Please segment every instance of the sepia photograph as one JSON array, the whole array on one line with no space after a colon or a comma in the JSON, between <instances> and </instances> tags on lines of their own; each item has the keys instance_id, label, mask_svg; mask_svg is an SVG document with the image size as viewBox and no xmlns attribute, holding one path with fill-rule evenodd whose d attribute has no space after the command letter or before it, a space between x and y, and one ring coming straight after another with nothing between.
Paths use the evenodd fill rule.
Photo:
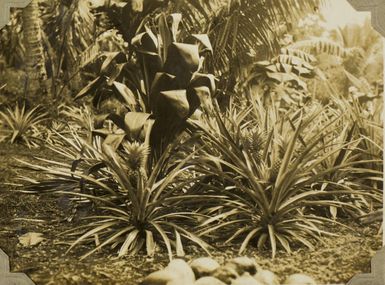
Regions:
<instances>
[{"instance_id":1,"label":"sepia photograph","mask_svg":"<svg viewBox=\"0 0 385 285\"><path fill-rule=\"evenodd\" d=\"M372 258L383 250L383 148L384 38L373 25L374 13L356 10L348 0L28 0L14 8L11 1L0 0L0 15L8 15L0 29L0 285L20 284L53 285L266 285L375 284L350 282L354 276L374 272Z\"/></svg>"}]
</instances>

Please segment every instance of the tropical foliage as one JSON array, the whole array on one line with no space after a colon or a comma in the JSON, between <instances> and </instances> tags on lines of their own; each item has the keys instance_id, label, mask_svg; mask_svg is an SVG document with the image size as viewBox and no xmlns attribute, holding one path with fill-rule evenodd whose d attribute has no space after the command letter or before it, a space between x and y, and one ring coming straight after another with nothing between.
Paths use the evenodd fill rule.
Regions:
<instances>
[{"instance_id":1,"label":"tropical foliage","mask_svg":"<svg viewBox=\"0 0 385 285\"><path fill-rule=\"evenodd\" d=\"M302 246L313 248L326 235L336 235L327 231L329 224L345 227L352 221L381 207L383 159L382 80L379 76L380 39L369 26L341 29L322 34L318 27L295 23L320 3L314 0L257 1L253 0L205 1L195 0L171 1L75 1L51 0L38 4L45 23L29 18L35 14L23 15L24 21L42 25L40 40L46 48L39 58L45 61L46 77L39 88L47 90L55 114L47 123L39 108L14 107L0 113L10 142L24 142L30 146L44 141L44 146L58 154L55 158L36 158L36 162L21 162L27 169L39 172L39 180L23 176L22 192L64 196L70 200L73 208L84 213L80 223L64 233L63 238L71 244L69 250L83 243L90 247L84 258L103 248L117 249L119 256L142 253L153 256L158 249L165 249L170 257L181 256L195 244L208 253L218 243L232 244L242 252L251 247L270 251L273 258L281 248L289 253ZM17 56L2 52L7 68L15 69L23 57L31 57L30 51L20 48L20 37L3 33L0 44L10 46ZM23 99L34 99L26 85ZM19 16L11 24L16 27L23 26ZM307 16L319 20L316 15Z\"/></svg>"}]
</instances>

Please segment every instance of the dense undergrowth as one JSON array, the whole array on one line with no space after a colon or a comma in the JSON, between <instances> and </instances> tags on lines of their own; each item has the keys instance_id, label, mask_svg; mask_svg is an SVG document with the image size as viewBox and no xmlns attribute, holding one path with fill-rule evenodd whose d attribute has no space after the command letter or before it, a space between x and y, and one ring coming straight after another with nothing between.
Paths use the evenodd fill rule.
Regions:
<instances>
[{"instance_id":1,"label":"dense undergrowth","mask_svg":"<svg viewBox=\"0 0 385 285\"><path fill-rule=\"evenodd\" d=\"M24 143L31 147L42 145L53 155L37 157L33 160L17 159L18 165L38 173L22 172L18 177L22 184L17 191L24 193L64 197L82 216L82 222L69 227L60 237L69 245L67 252L86 245L88 250L80 255L82 259L110 247L119 257L140 255L155 256L160 252L166 252L171 260L175 256L184 256L197 247L207 254L218 252L218 243L240 252L268 252L272 258L285 253L296 255L304 247L313 252L323 240L332 240L345 231L354 231L351 224L361 216L381 208L383 193L382 80L372 77L379 64L366 59L377 56L379 37L368 37L358 42L348 37L350 31L338 30L326 40L320 37L295 40L284 37L263 61L250 51L247 64L237 57L242 68L226 70L226 59L235 60L228 51L220 48L220 42L229 42L229 27L220 33L223 39L214 33L198 33L192 28L191 19L165 9L154 9L145 17L136 20L129 32L118 26L110 30L116 41L107 47L100 42L98 46L88 50L79 68L81 88L64 85L54 90L71 93L76 89L76 94L59 106L58 92L54 97L56 115L51 118L39 108L17 105L2 112L2 140L11 143ZM325 66L325 58L341 64ZM375 42L372 48L363 45Z\"/></svg>"}]
</instances>

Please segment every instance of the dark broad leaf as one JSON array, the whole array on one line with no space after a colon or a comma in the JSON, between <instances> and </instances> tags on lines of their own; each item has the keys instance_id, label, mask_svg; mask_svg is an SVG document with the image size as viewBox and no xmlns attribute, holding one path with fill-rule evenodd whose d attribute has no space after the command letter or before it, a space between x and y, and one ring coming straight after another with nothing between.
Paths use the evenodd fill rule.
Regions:
<instances>
[{"instance_id":1,"label":"dark broad leaf","mask_svg":"<svg viewBox=\"0 0 385 285\"><path fill-rule=\"evenodd\" d=\"M198 87L192 88L188 90L188 98L190 105L190 116L200 105L205 108L209 109L212 107L211 98L211 93L208 87L204 86L202 86Z\"/></svg>"},{"instance_id":2,"label":"dark broad leaf","mask_svg":"<svg viewBox=\"0 0 385 285\"><path fill-rule=\"evenodd\" d=\"M124 100L125 102L131 110L135 110L136 102L136 97L135 95L126 85L115 81L114 83L113 81L113 85L115 89L118 93Z\"/></svg>"},{"instance_id":3,"label":"dark broad leaf","mask_svg":"<svg viewBox=\"0 0 385 285\"><path fill-rule=\"evenodd\" d=\"M137 35L133 38L131 42L133 46L137 49L137 51L144 54L153 55L158 55L158 42L156 37L149 28L148 30L147 28L146 32L141 33Z\"/></svg>"},{"instance_id":4,"label":"dark broad leaf","mask_svg":"<svg viewBox=\"0 0 385 285\"><path fill-rule=\"evenodd\" d=\"M107 83L110 87L112 85L115 80L119 77L122 71L126 64L127 63L122 63L120 64L115 64L112 71L109 75L109 77Z\"/></svg>"},{"instance_id":5,"label":"dark broad leaf","mask_svg":"<svg viewBox=\"0 0 385 285\"><path fill-rule=\"evenodd\" d=\"M151 92L155 92L164 91L173 90L173 85L175 85L176 81L175 83L176 76L174 75L163 72L157 72L151 86Z\"/></svg>"},{"instance_id":6,"label":"dark broad leaf","mask_svg":"<svg viewBox=\"0 0 385 285\"><path fill-rule=\"evenodd\" d=\"M127 133L129 131L126 128L125 121L123 117L116 114L109 114L108 117L116 126L123 130Z\"/></svg>"},{"instance_id":7,"label":"dark broad leaf","mask_svg":"<svg viewBox=\"0 0 385 285\"><path fill-rule=\"evenodd\" d=\"M74 99L77 100L91 94L95 93L105 82L104 77L100 76L88 83L86 87L85 87L76 95Z\"/></svg>"},{"instance_id":8,"label":"dark broad leaf","mask_svg":"<svg viewBox=\"0 0 385 285\"><path fill-rule=\"evenodd\" d=\"M193 87L192 88L205 86L209 88L211 95L212 95L215 93L216 89L216 82L215 84L216 79L214 75L210 74L195 73L189 85L189 87Z\"/></svg>"},{"instance_id":9,"label":"dark broad leaf","mask_svg":"<svg viewBox=\"0 0 385 285\"><path fill-rule=\"evenodd\" d=\"M97 89L94 95L92 100L92 104L95 108L99 108L101 102L103 97L105 88L101 88Z\"/></svg>"},{"instance_id":10,"label":"dark broad leaf","mask_svg":"<svg viewBox=\"0 0 385 285\"><path fill-rule=\"evenodd\" d=\"M189 116L190 112L190 107L189 102L187 98L187 94L186 90L171 90L169 91L163 91L159 93L158 107L158 114L156 115L163 116L175 115L181 119L185 119Z\"/></svg>"},{"instance_id":11,"label":"dark broad leaf","mask_svg":"<svg viewBox=\"0 0 385 285\"><path fill-rule=\"evenodd\" d=\"M115 151L120 145L125 137L127 135L123 133L124 134L111 134L107 135L104 141L102 146L103 148L108 145L109 146Z\"/></svg>"},{"instance_id":12,"label":"dark broad leaf","mask_svg":"<svg viewBox=\"0 0 385 285\"><path fill-rule=\"evenodd\" d=\"M105 54L106 58L103 63L101 67L101 72L102 74L106 74L110 72L108 71L113 71L113 67L112 64L121 64L126 62L127 60L126 55L122 52L109 52Z\"/></svg>"},{"instance_id":13,"label":"dark broad leaf","mask_svg":"<svg viewBox=\"0 0 385 285\"><path fill-rule=\"evenodd\" d=\"M124 121L125 125L125 129L126 129L128 133L127 133L132 140L138 140L140 136L141 132L144 127L146 123L150 118L151 114L138 112L128 112L125 116Z\"/></svg>"},{"instance_id":14,"label":"dark broad leaf","mask_svg":"<svg viewBox=\"0 0 385 285\"><path fill-rule=\"evenodd\" d=\"M200 45L199 49L200 53L208 52L213 53L213 49L209 38L207 34L192 34L186 41L186 43L195 44L199 43L198 44Z\"/></svg>"},{"instance_id":15,"label":"dark broad leaf","mask_svg":"<svg viewBox=\"0 0 385 285\"><path fill-rule=\"evenodd\" d=\"M147 54L143 56L142 72L144 77L145 88L146 89L142 91L147 94L150 93L150 89L153 81L155 77L156 73L160 72L162 68L162 63L161 59L159 55L149 55Z\"/></svg>"},{"instance_id":16,"label":"dark broad leaf","mask_svg":"<svg viewBox=\"0 0 385 285\"><path fill-rule=\"evenodd\" d=\"M199 64L200 57L199 56L198 46L196 45L180 43L173 43L169 46L167 59L164 66L164 72L177 76L181 83L185 86L189 83L193 73L197 71Z\"/></svg>"},{"instance_id":17,"label":"dark broad leaf","mask_svg":"<svg viewBox=\"0 0 385 285\"><path fill-rule=\"evenodd\" d=\"M157 103L157 99L160 92L163 91L173 90L177 89L178 83L175 79L176 79L176 76L167 73L161 72L157 72L159 73L156 73L155 77L152 83L149 100L150 98L150 106L151 110L154 110L154 107Z\"/></svg>"}]
</instances>

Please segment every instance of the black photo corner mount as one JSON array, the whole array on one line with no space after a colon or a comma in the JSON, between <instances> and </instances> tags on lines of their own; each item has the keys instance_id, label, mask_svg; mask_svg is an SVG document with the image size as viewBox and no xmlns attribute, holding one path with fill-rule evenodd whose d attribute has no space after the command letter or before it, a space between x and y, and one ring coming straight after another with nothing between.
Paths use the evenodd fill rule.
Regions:
<instances>
[{"instance_id":1,"label":"black photo corner mount","mask_svg":"<svg viewBox=\"0 0 385 285\"><path fill-rule=\"evenodd\" d=\"M345 285L385 285L385 247L384 247L375 254L371 261L371 273L363 273L355 276ZM385 0L346 0L358 11L371 12L372 25L375 30L385 37ZM34 285L34 283L25 273L14 273L10 272L9 259L5 252L0 249L0 285ZM8 23L10 14L10 8L25 8L31 0L0 0L0 29Z\"/></svg>"}]
</instances>

